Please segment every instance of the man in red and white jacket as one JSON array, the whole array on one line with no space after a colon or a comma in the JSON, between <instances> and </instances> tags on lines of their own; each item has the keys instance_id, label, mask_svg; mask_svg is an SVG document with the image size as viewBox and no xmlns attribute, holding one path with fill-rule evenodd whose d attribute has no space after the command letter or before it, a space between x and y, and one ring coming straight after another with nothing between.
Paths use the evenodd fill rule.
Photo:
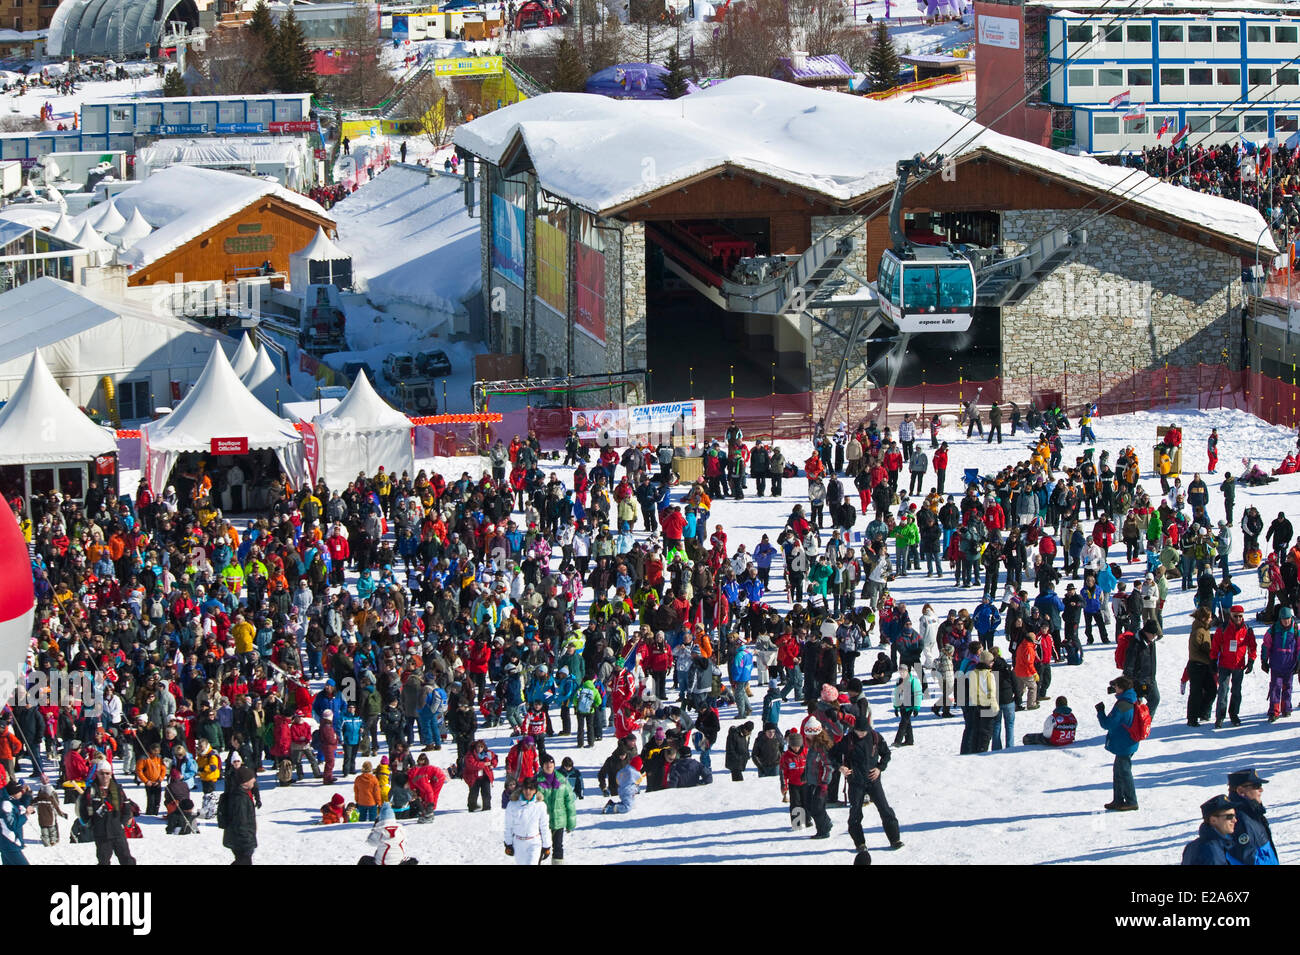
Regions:
<instances>
[{"instance_id":1,"label":"man in red and white jacket","mask_svg":"<svg viewBox=\"0 0 1300 955\"><path fill-rule=\"evenodd\" d=\"M1240 604L1231 607L1229 623L1217 630L1212 638L1210 650L1211 664L1216 667L1218 676L1218 689L1215 728L1221 728L1226 713L1234 726L1240 725L1239 713L1241 698L1241 687L1244 675L1252 671L1257 654L1256 641L1252 630L1244 622L1244 609Z\"/></svg>"},{"instance_id":2,"label":"man in red and white jacket","mask_svg":"<svg viewBox=\"0 0 1300 955\"><path fill-rule=\"evenodd\" d=\"M1077 727L1077 719L1069 708L1067 697L1056 697L1055 708L1046 719L1041 733L1027 734L1023 739L1024 745L1066 746L1075 742Z\"/></svg>"}]
</instances>

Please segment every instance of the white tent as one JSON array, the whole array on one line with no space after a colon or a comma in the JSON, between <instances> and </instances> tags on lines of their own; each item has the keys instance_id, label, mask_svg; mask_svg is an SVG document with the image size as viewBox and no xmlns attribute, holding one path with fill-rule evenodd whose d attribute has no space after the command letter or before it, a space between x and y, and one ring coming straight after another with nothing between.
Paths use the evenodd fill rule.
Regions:
<instances>
[{"instance_id":1,"label":"white tent","mask_svg":"<svg viewBox=\"0 0 1300 955\"><path fill-rule=\"evenodd\" d=\"M283 414L283 402L302 402L302 396L296 392L280 372L265 346L258 349L251 368L241 378L243 384L269 409L278 414Z\"/></svg>"},{"instance_id":2,"label":"white tent","mask_svg":"<svg viewBox=\"0 0 1300 955\"><path fill-rule=\"evenodd\" d=\"M230 361L233 370L236 376L242 379L252 367L257 355L257 350L248 332L244 332L237 348Z\"/></svg>"},{"instance_id":3,"label":"white tent","mask_svg":"<svg viewBox=\"0 0 1300 955\"><path fill-rule=\"evenodd\" d=\"M77 230L71 223L66 214L61 213L55 225L49 230L50 234L57 238L67 241L74 241L77 234Z\"/></svg>"},{"instance_id":4,"label":"white tent","mask_svg":"<svg viewBox=\"0 0 1300 955\"><path fill-rule=\"evenodd\" d=\"M127 224L127 220L119 210L115 200L111 200L101 208L97 207L91 209L84 221L94 226L97 231L103 234L115 232Z\"/></svg>"},{"instance_id":5,"label":"white tent","mask_svg":"<svg viewBox=\"0 0 1300 955\"><path fill-rule=\"evenodd\" d=\"M87 461L99 455L117 452L116 442L108 431L95 423L75 405L54 378L39 351L33 351L26 374L0 412L0 465Z\"/></svg>"},{"instance_id":6,"label":"white tent","mask_svg":"<svg viewBox=\"0 0 1300 955\"><path fill-rule=\"evenodd\" d=\"M121 249L128 249L152 232L152 228L138 207L133 212L131 218L121 228L107 236L107 241Z\"/></svg>"},{"instance_id":7,"label":"white tent","mask_svg":"<svg viewBox=\"0 0 1300 955\"><path fill-rule=\"evenodd\" d=\"M290 287L297 295L302 295L309 284L322 285L335 284L345 289L352 287L352 257L328 237L322 228L318 227L317 233L306 247L290 255Z\"/></svg>"},{"instance_id":8,"label":"white tent","mask_svg":"<svg viewBox=\"0 0 1300 955\"><path fill-rule=\"evenodd\" d=\"M88 264L95 265L103 265L111 262L115 251L113 246L104 239L89 223L85 223L77 236L72 241L80 247L92 253Z\"/></svg>"},{"instance_id":9,"label":"white tent","mask_svg":"<svg viewBox=\"0 0 1300 955\"><path fill-rule=\"evenodd\" d=\"M307 441L307 468L333 488L341 488L361 471L373 475L381 465L391 474L398 475L403 471L414 473L414 459L411 422L404 414L391 407L376 392L362 371L344 399L331 411L315 417L313 427L319 461L314 469L311 459L311 439Z\"/></svg>"},{"instance_id":10,"label":"white tent","mask_svg":"<svg viewBox=\"0 0 1300 955\"><path fill-rule=\"evenodd\" d=\"M180 454L188 452L212 452L214 439L246 440L248 450L273 449L282 467L294 483L300 482L302 469L301 438L290 423L267 410L236 376L219 344L214 346L206 366L190 392L170 414L143 427L143 450L151 488L161 493Z\"/></svg>"}]
</instances>

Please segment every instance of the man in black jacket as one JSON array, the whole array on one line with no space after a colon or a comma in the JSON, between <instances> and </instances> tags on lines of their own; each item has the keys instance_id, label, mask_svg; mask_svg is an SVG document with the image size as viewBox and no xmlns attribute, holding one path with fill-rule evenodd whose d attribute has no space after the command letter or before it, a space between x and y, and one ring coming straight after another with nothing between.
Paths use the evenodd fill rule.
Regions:
<instances>
[{"instance_id":1,"label":"man in black jacket","mask_svg":"<svg viewBox=\"0 0 1300 955\"><path fill-rule=\"evenodd\" d=\"M841 774L847 778L849 808L848 830L857 851L865 849L865 838L862 827L864 797L869 796L879 813L884 831L892 849L903 848L898 821L886 798L881 779L881 774L890 761L890 750L884 739L868 722L860 722L831 749L831 757L839 762Z\"/></svg>"},{"instance_id":2,"label":"man in black jacket","mask_svg":"<svg viewBox=\"0 0 1300 955\"><path fill-rule=\"evenodd\" d=\"M1140 698L1145 698L1153 718L1160 700L1157 684L1157 654L1155 642L1158 637L1157 624L1149 620L1129 642L1124 657L1123 674L1133 681L1135 691Z\"/></svg>"},{"instance_id":3,"label":"man in black jacket","mask_svg":"<svg viewBox=\"0 0 1300 955\"><path fill-rule=\"evenodd\" d=\"M235 772L228 788L224 790L218 803L217 812L218 827L224 830L223 846L231 850L234 856L233 865L252 865L252 856L257 847L255 806L251 791L256 781L256 774L250 767L244 766Z\"/></svg>"},{"instance_id":4,"label":"man in black jacket","mask_svg":"<svg viewBox=\"0 0 1300 955\"><path fill-rule=\"evenodd\" d=\"M120 865L135 865L136 861L130 853L123 827L123 819L126 814L126 799L119 785L113 778L111 767L103 760L96 763L92 780L78 800L78 816L88 827L95 843L98 865L110 865L115 854Z\"/></svg>"}]
</instances>

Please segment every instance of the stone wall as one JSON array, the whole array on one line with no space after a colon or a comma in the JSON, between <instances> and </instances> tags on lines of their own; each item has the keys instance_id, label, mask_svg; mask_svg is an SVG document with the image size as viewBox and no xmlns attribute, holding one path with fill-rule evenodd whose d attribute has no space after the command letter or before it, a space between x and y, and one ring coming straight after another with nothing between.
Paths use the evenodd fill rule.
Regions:
<instances>
[{"instance_id":1,"label":"stone wall","mask_svg":"<svg viewBox=\"0 0 1300 955\"><path fill-rule=\"evenodd\" d=\"M1227 361L1235 366L1239 358L1240 327L1234 317L1243 299L1239 265L1233 256L1109 214L1087 225L1090 243L1078 259L1055 271L1019 305L1002 309L1002 377L1021 378L1068 372L1096 378L1101 358L1104 377L1150 367L1194 365ZM1076 223L1080 214L1072 209L1004 212L1002 234L1008 253L1020 252L1028 242L1049 230Z\"/></svg>"}]
</instances>

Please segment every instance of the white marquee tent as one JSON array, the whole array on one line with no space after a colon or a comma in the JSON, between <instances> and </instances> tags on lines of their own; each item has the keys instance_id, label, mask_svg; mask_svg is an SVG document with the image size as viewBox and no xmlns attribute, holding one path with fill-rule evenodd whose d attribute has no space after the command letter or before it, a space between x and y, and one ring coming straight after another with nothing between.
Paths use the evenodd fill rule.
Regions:
<instances>
[{"instance_id":1,"label":"white marquee tent","mask_svg":"<svg viewBox=\"0 0 1300 955\"><path fill-rule=\"evenodd\" d=\"M240 339L237 349L230 359L231 366L236 376L242 379L251 369L256 358L257 350L248 332L244 332Z\"/></svg>"},{"instance_id":2,"label":"white marquee tent","mask_svg":"<svg viewBox=\"0 0 1300 955\"><path fill-rule=\"evenodd\" d=\"M414 458L411 422L403 413L391 407L376 393L365 374L361 372L346 396L331 411L315 417L313 424L319 461L314 470L309 459L305 465L332 488L342 488L361 471L373 476L381 465L395 477L403 471L414 474ZM306 456L311 457L310 440Z\"/></svg>"},{"instance_id":3,"label":"white marquee tent","mask_svg":"<svg viewBox=\"0 0 1300 955\"><path fill-rule=\"evenodd\" d=\"M24 493L30 497L34 485L39 492L53 488L63 491L76 487L83 496L88 485L87 465L98 456L116 453L117 445L112 433L96 424L73 403L54 378L38 350L31 354L26 374L0 412L0 466L23 466Z\"/></svg>"},{"instance_id":4,"label":"white marquee tent","mask_svg":"<svg viewBox=\"0 0 1300 955\"><path fill-rule=\"evenodd\" d=\"M352 257L327 236L323 229L318 227L316 234L308 245L290 255L290 287L296 294L303 295L308 285L316 284L321 285L335 284L344 289L352 287Z\"/></svg>"},{"instance_id":5,"label":"white marquee tent","mask_svg":"<svg viewBox=\"0 0 1300 955\"><path fill-rule=\"evenodd\" d=\"M284 414L284 402L302 402L302 397L285 379L270 356L266 347L258 349L251 367L241 378L244 385L269 409L278 414Z\"/></svg>"},{"instance_id":6,"label":"white marquee tent","mask_svg":"<svg viewBox=\"0 0 1300 955\"><path fill-rule=\"evenodd\" d=\"M203 372L189 393L170 414L143 427L143 449L151 489L161 492L181 453L211 453L213 439L245 439L249 450L273 449L282 467L295 484L300 483L302 474L302 440L291 424L266 408L238 379L220 345L215 345Z\"/></svg>"}]
</instances>

